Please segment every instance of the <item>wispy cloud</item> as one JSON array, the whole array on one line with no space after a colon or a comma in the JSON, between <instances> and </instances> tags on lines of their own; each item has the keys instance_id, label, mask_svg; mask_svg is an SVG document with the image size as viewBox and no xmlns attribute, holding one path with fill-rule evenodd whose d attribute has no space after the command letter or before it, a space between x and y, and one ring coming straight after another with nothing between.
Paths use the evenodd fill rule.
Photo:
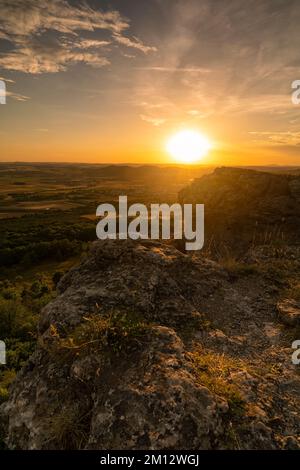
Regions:
<instances>
[{"instance_id":1,"label":"wispy cloud","mask_svg":"<svg viewBox=\"0 0 300 470\"><path fill-rule=\"evenodd\" d=\"M260 132L258 131L250 131L250 135L254 136L254 141L259 143L263 143L262 142L274 145L293 146L300 146L300 132L286 131L273 132L265 131Z\"/></svg>"},{"instance_id":2,"label":"wispy cloud","mask_svg":"<svg viewBox=\"0 0 300 470\"><path fill-rule=\"evenodd\" d=\"M24 101L28 101L30 98L30 97L17 93L10 91L6 91L6 97L9 97L17 101L24 102Z\"/></svg>"},{"instance_id":3,"label":"wispy cloud","mask_svg":"<svg viewBox=\"0 0 300 470\"><path fill-rule=\"evenodd\" d=\"M150 67L139 67L138 70L151 71L163 72L172 73L180 72L183 73L197 73L204 74L212 72L210 71L212 70L200 67L176 67L156 66L152 66Z\"/></svg>"},{"instance_id":4,"label":"wispy cloud","mask_svg":"<svg viewBox=\"0 0 300 470\"><path fill-rule=\"evenodd\" d=\"M111 41L100 40L92 39L81 39L79 40L74 42L74 47L76 47L82 49L96 48L103 47L107 46L111 44Z\"/></svg>"},{"instance_id":5,"label":"wispy cloud","mask_svg":"<svg viewBox=\"0 0 300 470\"><path fill-rule=\"evenodd\" d=\"M150 124L156 126L154 127L158 127L162 125L166 122L166 120L165 118L150 116L141 114L140 117L143 121L147 122Z\"/></svg>"},{"instance_id":6,"label":"wispy cloud","mask_svg":"<svg viewBox=\"0 0 300 470\"><path fill-rule=\"evenodd\" d=\"M138 38L125 36L124 31L130 28L129 20L125 18L117 11L105 11L93 9L85 2L76 6L72 5L65 0L53 0L49 2L45 0L2 0L0 6L0 38L9 40L14 48L0 54L0 68L34 74L64 71L69 65L81 62L96 67L102 67L110 63L109 51L107 47L113 42L126 48L133 48L145 53L157 51L155 47L146 45ZM82 37L83 32L94 33L103 31L110 35L110 39L88 38Z\"/></svg>"},{"instance_id":7,"label":"wispy cloud","mask_svg":"<svg viewBox=\"0 0 300 470\"><path fill-rule=\"evenodd\" d=\"M11 79L3 78L5 77L0 77L0 80L4 81L8 83L15 83L15 81Z\"/></svg>"},{"instance_id":8,"label":"wispy cloud","mask_svg":"<svg viewBox=\"0 0 300 470\"><path fill-rule=\"evenodd\" d=\"M281 119L287 126L297 111L291 105L290 83L298 78L299 66L299 52L297 46L299 39L300 6L297 0L278 1L268 0L232 0L228 3L221 0L179 0L175 2L159 0L161 22L167 33L160 36L159 62L157 55L144 66L137 67L137 96L144 89L143 100L148 103L155 102L165 103L162 113L167 120L173 119L185 123L188 115L193 120L217 117L236 118L240 115L248 115L252 120L259 114L261 119ZM147 115L147 106L143 114ZM189 112L196 109L197 113Z\"/></svg>"},{"instance_id":9,"label":"wispy cloud","mask_svg":"<svg viewBox=\"0 0 300 470\"><path fill-rule=\"evenodd\" d=\"M139 50L146 54L150 52L156 52L157 48L153 46L148 46L142 43L138 38L134 37L132 39L117 33L113 35L113 36L116 42L127 47Z\"/></svg>"},{"instance_id":10,"label":"wispy cloud","mask_svg":"<svg viewBox=\"0 0 300 470\"><path fill-rule=\"evenodd\" d=\"M87 3L83 3L76 6L72 5L65 0L53 0L50 2L46 0L2 0L0 11L1 31L12 39L18 37L36 34L48 30L53 30L62 33L75 33L80 30L87 31L94 31L98 29L109 30L115 32L120 32L129 27L129 21L122 17L119 12L115 11L104 12L100 10L95 10L89 7Z\"/></svg>"},{"instance_id":11,"label":"wispy cloud","mask_svg":"<svg viewBox=\"0 0 300 470\"><path fill-rule=\"evenodd\" d=\"M96 67L100 67L109 64L109 60L98 53L93 53L60 43L59 40L44 41L35 38L26 40L23 45L16 50L11 52L0 59L0 65L5 69L24 72L34 74L46 73L64 71L70 63L75 63L82 62Z\"/></svg>"},{"instance_id":12,"label":"wispy cloud","mask_svg":"<svg viewBox=\"0 0 300 470\"><path fill-rule=\"evenodd\" d=\"M7 88L7 85L6 85L5 89L0 88L0 96L4 96L7 98L9 97L17 101L26 101L30 99L30 97L23 95L19 93L14 92ZM15 83L15 81L11 79L3 78L5 77L0 77L0 81L6 82L5 83L5 84L14 85Z\"/></svg>"}]
</instances>

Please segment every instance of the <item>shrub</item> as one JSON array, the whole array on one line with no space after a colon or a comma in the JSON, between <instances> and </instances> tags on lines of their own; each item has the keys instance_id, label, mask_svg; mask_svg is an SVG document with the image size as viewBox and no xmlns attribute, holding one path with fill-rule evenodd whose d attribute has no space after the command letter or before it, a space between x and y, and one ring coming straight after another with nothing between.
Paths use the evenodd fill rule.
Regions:
<instances>
[{"instance_id":1,"label":"shrub","mask_svg":"<svg viewBox=\"0 0 300 470\"><path fill-rule=\"evenodd\" d=\"M14 370L6 370L0 374L0 404L8 399L8 395L9 395L8 389L11 383L14 379L16 374Z\"/></svg>"},{"instance_id":2,"label":"shrub","mask_svg":"<svg viewBox=\"0 0 300 470\"><path fill-rule=\"evenodd\" d=\"M35 330L36 322L36 318L27 307L22 304L19 300L6 299L0 298L0 336L2 339L9 338L18 338L24 340L28 339Z\"/></svg>"},{"instance_id":3,"label":"shrub","mask_svg":"<svg viewBox=\"0 0 300 470\"><path fill-rule=\"evenodd\" d=\"M127 354L138 349L144 336L146 329L150 327L137 316L126 312L113 311L106 314L94 314L88 317L84 317L83 322L78 326L65 338L61 338L55 326L52 326L52 334L58 342L56 343L55 350L64 351L70 356L90 353L101 350L104 353L112 353L117 356L121 354Z\"/></svg>"}]
</instances>

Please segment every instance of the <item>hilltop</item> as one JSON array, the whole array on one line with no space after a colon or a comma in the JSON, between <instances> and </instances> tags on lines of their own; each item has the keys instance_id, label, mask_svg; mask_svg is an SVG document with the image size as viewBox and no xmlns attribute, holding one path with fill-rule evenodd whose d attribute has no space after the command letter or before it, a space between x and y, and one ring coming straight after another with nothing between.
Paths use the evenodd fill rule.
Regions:
<instances>
[{"instance_id":1,"label":"hilltop","mask_svg":"<svg viewBox=\"0 0 300 470\"><path fill-rule=\"evenodd\" d=\"M58 285L59 296L44 308L40 319L38 344L35 352L12 386L9 401L2 405L2 421L7 432L6 442L10 448L33 449L41 448L144 449L184 448L188 449L235 448L299 448L300 378L291 362L291 330L287 331L278 317L276 307L279 292L264 274L243 275L234 280L228 271L221 266L200 256L187 256L171 246L152 242L108 241L95 243L90 256L66 275ZM299 269L299 261L294 261L294 267Z\"/></svg>"},{"instance_id":2,"label":"hilltop","mask_svg":"<svg viewBox=\"0 0 300 470\"><path fill-rule=\"evenodd\" d=\"M299 243L300 219L300 175L296 172L292 174L280 174L248 169L220 167L210 174L197 178L189 185L179 192L179 202L184 203L205 203L205 216L206 243L212 242L218 244L222 242L228 245L230 249L243 251L253 244L280 243Z\"/></svg>"}]
</instances>

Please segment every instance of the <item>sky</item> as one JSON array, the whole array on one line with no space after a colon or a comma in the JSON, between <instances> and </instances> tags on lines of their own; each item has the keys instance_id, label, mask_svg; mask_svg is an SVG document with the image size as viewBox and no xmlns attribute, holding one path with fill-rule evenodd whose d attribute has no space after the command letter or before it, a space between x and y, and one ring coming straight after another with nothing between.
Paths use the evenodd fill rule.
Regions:
<instances>
[{"instance_id":1,"label":"sky","mask_svg":"<svg viewBox=\"0 0 300 470\"><path fill-rule=\"evenodd\" d=\"M211 141L212 149L203 160L203 164L300 165L300 106L292 103L292 82L300 78L300 4L299 0L92 0L81 1L52 0L0 0L0 80L5 81L7 96L6 105L0 105L0 161L94 162L105 163L173 163L165 148L169 137L184 129L199 131Z\"/></svg>"}]
</instances>

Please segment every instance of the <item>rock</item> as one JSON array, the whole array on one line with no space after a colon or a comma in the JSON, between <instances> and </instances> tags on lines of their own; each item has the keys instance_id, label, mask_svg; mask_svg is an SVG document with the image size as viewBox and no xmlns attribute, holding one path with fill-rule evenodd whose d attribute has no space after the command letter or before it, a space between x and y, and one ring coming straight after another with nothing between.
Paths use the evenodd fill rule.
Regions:
<instances>
[{"instance_id":1,"label":"rock","mask_svg":"<svg viewBox=\"0 0 300 470\"><path fill-rule=\"evenodd\" d=\"M293 436L288 436L283 439L283 443L284 449L289 450L299 450L300 448L300 443L298 439L297 439Z\"/></svg>"},{"instance_id":2,"label":"rock","mask_svg":"<svg viewBox=\"0 0 300 470\"><path fill-rule=\"evenodd\" d=\"M171 245L154 242L110 241L95 242L88 258L64 276L58 284L58 296L42 310L36 350L11 386L9 400L0 406L0 434L5 434L5 441L9 449L208 449L273 449L288 446L283 437L299 435L299 383L295 369L290 360L290 345L271 344L265 333L265 326L273 338L272 320L274 305L269 313L257 298L258 292L264 285L255 277L253 289L243 282L233 288L224 269L201 256L184 254ZM280 417L280 426L268 427L274 417Z\"/></svg>"},{"instance_id":3,"label":"rock","mask_svg":"<svg viewBox=\"0 0 300 470\"><path fill-rule=\"evenodd\" d=\"M281 328L279 328L276 324L270 322L265 324L264 329L266 336L269 339L270 343L275 345L276 344L279 342L281 334Z\"/></svg>"},{"instance_id":4,"label":"rock","mask_svg":"<svg viewBox=\"0 0 300 470\"><path fill-rule=\"evenodd\" d=\"M174 328L201 319L199 300L208 297L224 279L224 273L217 266L200 259L193 260L172 247L158 243L118 242L109 241L95 243L90 257L63 277L58 286L60 295L43 309L39 326L40 337L36 351L30 360L30 365L22 370L12 388L9 401L2 406L3 417L7 422L7 443L9 448L32 449L84 448L91 449L163 449L167 448L210 449L225 429L221 417L228 408L226 401L215 395L197 381L181 340ZM149 325L143 337L137 336L132 339L136 345L135 349L118 353L119 343L94 350L69 343L65 349L63 343L96 318L94 328L80 344L94 343L99 319L108 317L116 311L124 315L136 315Z\"/></svg>"},{"instance_id":5,"label":"rock","mask_svg":"<svg viewBox=\"0 0 300 470\"><path fill-rule=\"evenodd\" d=\"M204 387L199 385L189 371L188 363L184 356L183 344L175 333L167 327L153 327L147 345L134 361L129 364L121 359L112 371L102 371L97 376L95 367L90 387L76 375L70 376L66 373L60 379L50 372L51 363L44 363L41 371L42 358L36 360L35 368L32 373L24 375L15 385L10 402L5 405L4 410L9 419L9 433L8 444L10 448L35 449L60 448L66 438L72 446L81 443L79 434L77 443L76 429L82 413L88 412L88 426L82 436L84 447L88 449L105 449L116 448L120 449L211 448L212 442L222 430L216 398ZM57 419L61 416L66 421L67 427ZM75 402L72 393L72 388L77 388ZM77 407L82 407L78 414ZM63 429L56 429L58 425ZM73 363L72 370L76 369Z\"/></svg>"},{"instance_id":6,"label":"rock","mask_svg":"<svg viewBox=\"0 0 300 470\"><path fill-rule=\"evenodd\" d=\"M41 333L47 330L51 323L74 325L80 323L84 315L96 309L96 305L103 310L108 310L120 307L140 312L147 320L155 321L168 326L181 323L183 319L192 318L198 307L195 303L198 298L205 298L214 293L224 278L225 274L219 267L199 258L192 261L190 257L167 245L162 245L158 242L145 241L141 244L130 240L120 242L110 240L106 242L95 242L91 256L78 267L71 269L67 275L63 277L57 287L61 295L44 309L39 328Z\"/></svg>"},{"instance_id":7,"label":"rock","mask_svg":"<svg viewBox=\"0 0 300 470\"><path fill-rule=\"evenodd\" d=\"M212 445L212 439L222 432L222 427L216 400L210 392L204 387L199 386L190 372L183 354L183 346L178 337L169 329L165 327L158 327L153 330L154 335L152 341L143 352L138 362L128 369L116 383L104 402L99 396L94 405L90 433L87 445L88 449L110 448L129 449L148 448L152 449L181 448L187 449L200 448L210 449ZM147 371L144 370L144 364L147 364Z\"/></svg>"},{"instance_id":8,"label":"rock","mask_svg":"<svg viewBox=\"0 0 300 470\"><path fill-rule=\"evenodd\" d=\"M292 299L284 299L286 300L279 301L277 304L277 308L279 316L281 320L285 325L295 327L300 325L300 304L294 300Z\"/></svg>"}]
</instances>

